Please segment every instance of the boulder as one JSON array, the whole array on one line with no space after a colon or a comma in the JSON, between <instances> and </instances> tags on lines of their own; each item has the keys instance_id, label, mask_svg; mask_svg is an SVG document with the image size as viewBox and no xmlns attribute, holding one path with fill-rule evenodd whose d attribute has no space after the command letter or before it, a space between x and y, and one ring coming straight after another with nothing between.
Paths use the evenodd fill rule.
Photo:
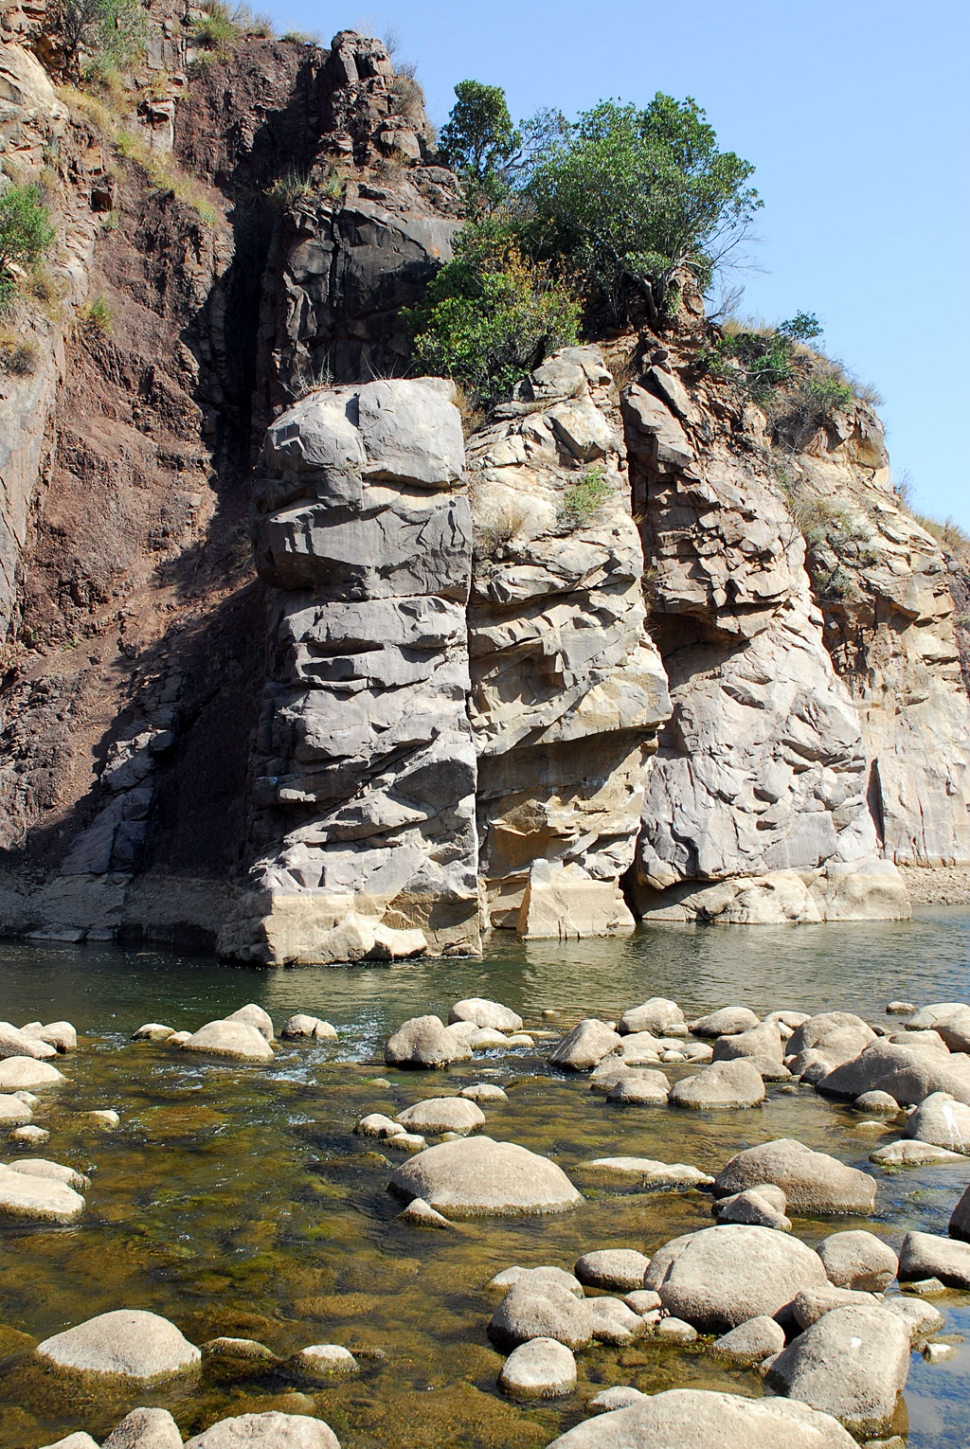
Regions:
<instances>
[{"instance_id":1,"label":"boulder","mask_svg":"<svg viewBox=\"0 0 970 1449\"><path fill-rule=\"evenodd\" d=\"M936 1031L951 1052L970 1052L970 1005L963 1003L938 1003L919 1009L907 1024L907 1031Z\"/></svg>"},{"instance_id":2,"label":"boulder","mask_svg":"<svg viewBox=\"0 0 970 1449\"><path fill-rule=\"evenodd\" d=\"M476 1102L504 1102L508 1100L506 1092L495 1083L475 1083L460 1089L458 1096Z\"/></svg>"},{"instance_id":3,"label":"boulder","mask_svg":"<svg viewBox=\"0 0 970 1449\"><path fill-rule=\"evenodd\" d=\"M899 1103L887 1093L882 1091L871 1091L863 1094L854 1102L854 1107L861 1112L871 1115L880 1115L891 1116L898 1115L900 1108Z\"/></svg>"},{"instance_id":4,"label":"boulder","mask_svg":"<svg viewBox=\"0 0 970 1449\"><path fill-rule=\"evenodd\" d=\"M334 1344L315 1344L302 1349L287 1360L286 1366L288 1370L302 1377L324 1379L359 1372L359 1363L350 1351L342 1346Z\"/></svg>"},{"instance_id":5,"label":"boulder","mask_svg":"<svg viewBox=\"0 0 970 1449\"><path fill-rule=\"evenodd\" d=\"M256 1028L267 1042L271 1042L274 1037L274 1026L271 1018L265 1010L256 1004L248 1003L225 1018L228 1021L237 1021L246 1023Z\"/></svg>"},{"instance_id":6,"label":"boulder","mask_svg":"<svg viewBox=\"0 0 970 1449\"><path fill-rule=\"evenodd\" d=\"M612 1296L598 1296L587 1300L593 1323L593 1340L618 1346L628 1344L643 1334L646 1326L643 1317L639 1315L620 1299Z\"/></svg>"},{"instance_id":7,"label":"boulder","mask_svg":"<svg viewBox=\"0 0 970 1449\"><path fill-rule=\"evenodd\" d=\"M234 1060L271 1060L274 1052L263 1032L246 1020L212 1020L193 1032L183 1044L181 1050L202 1053Z\"/></svg>"},{"instance_id":8,"label":"boulder","mask_svg":"<svg viewBox=\"0 0 970 1449\"><path fill-rule=\"evenodd\" d=\"M878 1302L871 1293L840 1288L830 1285L819 1288L805 1289L797 1294L791 1306L791 1313L795 1323L804 1330L833 1310L849 1306L873 1306Z\"/></svg>"},{"instance_id":9,"label":"boulder","mask_svg":"<svg viewBox=\"0 0 970 1449\"><path fill-rule=\"evenodd\" d=\"M763 1227L727 1224L683 1235L662 1246L654 1255L644 1278L644 1287L659 1292L665 1309L671 1314L685 1319L703 1332L723 1332L759 1315L773 1316L789 1304L801 1289L825 1285L825 1271L817 1254L793 1237Z\"/></svg>"},{"instance_id":10,"label":"boulder","mask_svg":"<svg viewBox=\"0 0 970 1449\"><path fill-rule=\"evenodd\" d=\"M421 1197L447 1216L496 1216L559 1212L579 1205L583 1198L557 1164L518 1145L495 1141L485 1135L442 1143L418 1154L392 1175L390 1186L406 1198Z\"/></svg>"},{"instance_id":11,"label":"boulder","mask_svg":"<svg viewBox=\"0 0 970 1449\"><path fill-rule=\"evenodd\" d=\"M910 1231L905 1234L900 1250L898 1274L900 1281L917 1281L935 1277L947 1286L966 1289L970 1288L970 1243L922 1232Z\"/></svg>"},{"instance_id":12,"label":"boulder","mask_svg":"<svg viewBox=\"0 0 970 1449\"><path fill-rule=\"evenodd\" d=\"M659 1339L678 1344L682 1344L696 1341L698 1337L697 1331L692 1325L677 1317L669 1316L660 1319L653 1327L654 1336Z\"/></svg>"},{"instance_id":13,"label":"boulder","mask_svg":"<svg viewBox=\"0 0 970 1449\"><path fill-rule=\"evenodd\" d=\"M77 1031L71 1023L66 1021L58 1021L37 1027L32 1024L29 1035L38 1041L45 1043L53 1047L57 1052L62 1054L77 1051Z\"/></svg>"},{"instance_id":14,"label":"boulder","mask_svg":"<svg viewBox=\"0 0 970 1449\"><path fill-rule=\"evenodd\" d=\"M853 1013L833 1011L818 1014L809 1018L797 1027L789 1041L789 1051L793 1056L809 1048L830 1049L835 1057L847 1049L851 1039L842 1033L853 1032L858 1044L850 1056L854 1057L876 1038L876 1033L863 1019Z\"/></svg>"},{"instance_id":15,"label":"boulder","mask_svg":"<svg viewBox=\"0 0 970 1449\"><path fill-rule=\"evenodd\" d=\"M574 1275L556 1266L542 1265L530 1269L515 1265L494 1276L486 1286L490 1289L501 1289L503 1293L516 1283L526 1283L541 1284L552 1282L572 1293L577 1299L583 1299L584 1293L582 1285Z\"/></svg>"},{"instance_id":16,"label":"boulder","mask_svg":"<svg viewBox=\"0 0 970 1449\"><path fill-rule=\"evenodd\" d=\"M11 1134L11 1139L20 1144L26 1144L34 1146L39 1146L50 1140L50 1132L35 1125L22 1125L14 1128ZM0 1124L3 1123L2 1099L0 1099Z\"/></svg>"},{"instance_id":17,"label":"boulder","mask_svg":"<svg viewBox=\"0 0 970 1449\"><path fill-rule=\"evenodd\" d=\"M730 1160L715 1179L714 1190L716 1196L723 1197L766 1183L781 1187L786 1195L789 1212L813 1214L822 1213L848 1213L871 1214L875 1207L877 1184L869 1174L845 1165L829 1155L815 1152L793 1139L779 1139L741 1152Z\"/></svg>"},{"instance_id":18,"label":"boulder","mask_svg":"<svg viewBox=\"0 0 970 1449\"><path fill-rule=\"evenodd\" d=\"M642 1289L644 1274L651 1261L644 1254L632 1249L605 1249L586 1253L577 1260L574 1270L576 1278L583 1285L612 1292L627 1292Z\"/></svg>"},{"instance_id":19,"label":"boulder","mask_svg":"<svg viewBox=\"0 0 970 1449\"><path fill-rule=\"evenodd\" d=\"M245 1414L220 1420L202 1433L188 1440L184 1449L340 1449L339 1442L331 1429L324 1421L306 1416L271 1411L257 1414Z\"/></svg>"},{"instance_id":20,"label":"boulder","mask_svg":"<svg viewBox=\"0 0 970 1449\"><path fill-rule=\"evenodd\" d=\"M970 1243L970 1187L968 1187L961 1196L953 1210L949 1221L948 1230L949 1236L963 1242Z\"/></svg>"},{"instance_id":21,"label":"boulder","mask_svg":"<svg viewBox=\"0 0 970 1449\"><path fill-rule=\"evenodd\" d=\"M670 1164L654 1159L621 1156L595 1159L581 1163L580 1167L597 1176L613 1178L625 1183L651 1188L678 1189L707 1186L713 1183L713 1177L688 1164Z\"/></svg>"},{"instance_id":22,"label":"boulder","mask_svg":"<svg viewBox=\"0 0 970 1449\"><path fill-rule=\"evenodd\" d=\"M689 1389L673 1389L646 1397L643 1401L585 1421L554 1440L547 1449L672 1449L780 1449L857 1449L856 1443L835 1418L793 1401L769 1398L751 1399L720 1392Z\"/></svg>"},{"instance_id":23,"label":"boulder","mask_svg":"<svg viewBox=\"0 0 970 1449\"><path fill-rule=\"evenodd\" d=\"M25 1056L10 1056L0 1061L0 1094L12 1093L19 1090L33 1091L55 1085L65 1080L64 1075L48 1062Z\"/></svg>"},{"instance_id":24,"label":"boulder","mask_svg":"<svg viewBox=\"0 0 970 1449\"><path fill-rule=\"evenodd\" d=\"M464 1037L472 1052L506 1048L513 1042L518 1042L518 1038L514 1035L508 1035L494 1028L475 1028Z\"/></svg>"},{"instance_id":25,"label":"boulder","mask_svg":"<svg viewBox=\"0 0 970 1449\"><path fill-rule=\"evenodd\" d=\"M400 1123L380 1113L372 1113L366 1115L357 1122L354 1130L356 1134L381 1139L389 1139L403 1134L405 1130Z\"/></svg>"},{"instance_id":26,"label":"boulder","mask_svg":"<svg viewBox=\"0 0 970 1449\"><path fill-rule=\"evenodd\" d=\"M449 1014L449 1023L464 1021L473 1022L478 1028L488 1028L501 1031L520 1031L523 1026L523 1019L516 1013L502 1004L482 998L468 998L455 1003L451 1008Z\"/></svg>"},{"instance_id":27,"label":"boulder","mask_svg":"<svg viewBox=\"0 0 970 1449\"><path fill-rule=\"evenodd\" d=\"M90 1179L86 1176L69 1167L41 1158L24 1158L9 1164L9 1170L30 1176L65 1184L72 1188L77 1192L82 1192L91 1186Z\"/></svg>"},{"instance_id":28,"label":"boulder","mask_svg":"<svg viewBox=\"0 0 970 1449\"><path fill-rule=\"evenodd\" d=\"M649 1032L660 1037L674 1027L685 1027L685 1017L683 1012L676 1002L660 997L654 997L637 1007L626 1010L622 1015L619 1024L619 1033L626 1034Z\"/></svg>"},{"instance_id":29,"label":"boulder","mask_svg":"<svg viewBox=\"0 0 970 1449\"><path fill-rule=\"evenodd\" d=\"M734 1367L748 1368L781 1351L785 1345L785 1333L775 1319L765 1314L747 1320L716 1340L713 1346L714 1354Z\"/></svg>"},{"instance_id":30,"label":"boulder","mask_svg":"<svg viewBox=\"0 0 970 1449\"><path fill-rule=\"evenodd\" d=\"M640 1316L644 1316L662 1308L661 1296L653 1290L640 1289L624 1295L623 1301Z\"/></svg>"},{"instance_id":31,"label":"boulder","mask_svg":"<svg viewBox=\"0 0 970 1449\"><path fill-rule=\"evenodd\" d=\"M590 1409L607 1412L629 1407L645 1400L649 1396L631 1386L615 1385L601 1391L587 1404Z\"/></svg>"},{"instance_id":32,"label":"boulder","mask_svg":"<svg viewBox=\"0 0 970 1449\"><path fill-rule=\"evenodd\" d=\"M933 1306L918 1298L908 1295L904 1296L885 1298L882 1305L885 1309L898 1315L906 1326L910 1336L911 1343L915 1346L932 1334L942 1331L945 1321L943 1314Z\"/></svg>"},{"instance_id":33,"label":"boulder","mask_svg":"<svg viewBox=\"0 0 970 1449\"><path fill-rule=\"evenodd\" d=\"M714 1201L712 1210L719 1223L731 1222L764 1227L789 1233L793 1225L785 1213L787 1204L785 1191L771 1184L765 1184Z\"/></svg>"},{"instance_id":34,"label":"boulder","mask_svg":"<svg viewBox=\"0 0 970 1449\"><path fill-rule=\"evenodd\" d=\"M27 1058L37 1060L49 1059L57 1055L56 1047L51 1044L25 1032L6 1022L0 1022L0 1060L7 1058Z\"/></svg>"},{"instance_id":35,"label":"boulder","mask_svg":"<svg viewBox=\"0 0 970 1449\"><path fill-rule=\"evenodd\" d=\"M182 1449L182 1439L175 1420L169 1411L162 1408L139 1407L126 1415L105 1440L102 1449Z\"/></svg>"},{"instance_id":36,"label":"boulder","mask_svg":"<svg viewBox=\"0 0 970 1449\"><path fill-rule=\"evenodd\" d=\"M222 1384L232 1384L264 1374L279 1365L280 1359L265 1345L251 1338L220 1336L201 1344L203 1368L207 1379Z\"/></svg>"},{"instance_id":37,"label":"boulder","mask_svg":"<svg viewBox=\"0 0 970 1449\"><path fill-rule=\"evenodd\" d=\"M21 1124L29 1123L32 1116L32 1109L19 1098L11 1094L4 1093L0 1095L0 1128L14 1128Z\"/></svg>"},{"instance_id":38,"label":"boulder","mask_svg":"<svg viewBox=\"0 0 970 1449\"><path fill-rule=\"evenodd\" d=\"M816 1085L824 1095L853 1100L872 1090L885 1091L902 1105L918 1104L933 1092L947 1092L960 1102L970 1105L970 1058L962 1055L950 1055L932 1051L922 1051L881 1038L871 1042L857 1057L835 1068Z\"/></svg>"},{"instance_id":39,"label":"boulder","mask_svg":"<svg viewBox=\"0 0 970 1449\"><path fill-rule=\"evenodd\" d=\"M833 1233L816 1246L829 1280L836 1287L873 1293L883 1292L896 1277L899 1260L888 1244L873 1234L862 1230Z\"/></svg>"},{"instance_id":40,"label":"boulder","mask_svg":"<svg viewBox=\"0 0 970 1449\"><path fill-rule=\"evenodd\" d=\"M174 1029L161 1023L151 1022L143 1025L132 1034L131 1041L138 1041L143 1040L150 1041L165 1041L174 1034Z\"/></svg>"},{"instance_id":41,"label":"boulder","mask_svg":"<svg viewBox=\"0 0 970 1449\"><path fill-rule=\"evenodd\" d=\"M76 1431L44 1447L44 1449L99 1449L97 1442L87 1433L83 1431Z\"/></svg>"},{"instance_id":42,"label":"boulder","mask_svg":"<svg viewBox=\"0 0 970 1449\"><path fill-rule=\"evenodd\" d=\"M659 1061L662 1052L661 1039L648 1032L626 1034L622 1039L621 1045L610 1057L605 1059L601 1066L614 1059L628 1067L649 1066Z\"/></svg>"},{"instance_id":43,"label":"boulder","mask_svg":"<svg viewBox=\"0 0 970 1449\"><path fill-rule=\"evenodd\" d=\"M783 1064L784 1051L780 1034L776 1026L769 1023L762 1023L755 1027L740 1033L722 1036L715 1041L712 1061L716 1062L749 1059L763 1077L770 1079L783 1079L790 1074Z\"/></svg>"},{"instance_id":44,"label":"boulder","mask_svg":"<svg viewBox=\"0 0 970 1449\"><path fill-rule=\"evenodd\" d=\"M37 1222L68 1223L75 1221L86 1209L85 1199L66 1183L16 1171L12 1168L0 1166L0 1218Z\"/></svg>"},{"instance_id":45,"label":"boulder","mask_svg":"<svg viewBox=\"0 0 970 1449\"><path fill-rule=\"evenodd\" d=\"M621 1044L620 1036L605 1023L596 1019L586 1019L566 1034L550 1055L550 1062L555 1066L574 1071L585 1071L593 1068Z\"/></svg>"},{"instance_id":46,"label":"boulder","mask_svg":"<svg viewBox=\"0 0 970 1449\"><path fill-rule=\"evenodd\" d=\"M157 1314L136 1310L116 1310L99 1315L40 1343L36 1351L39 1357L57 1369L74 1373L127 1378L146 1383L163 1380L195 1370L201 1361L200 1351L186 1339L172 1323Z\"/></svg>"},{"instance_id":47,"label":"boulder","mask_svg":"<svg viewBox=\"0 0 970 1449\"><path fill-rule=\"evenodd\" d=\"M540 1336L519 1345L506 1360L499 1378L499 1385L506 1392L518 1398L533 1399L546 1399L566 1396L575 1389L577 1380L576 1362L571 1349L554 1338Z\"/></svg>"},{"instance_id":48,"label":"boulder","mask_svg":"<svg viewBox=\"0 0 970 1449\"><path fill-rule=\"evenodd\" d=\"M938 1164L946 1162L959 1162L963 1155L931 1144L918 1141L902 1139L877 1149L870 1154L869 1160L877 1165L885 1167L917 1166Z\"/></svg>"},{"instance_id":49,"label":"boulder","mask_svg":"<svg viewBox=\"0 0 970 1449\"><path fill-rule=\"evenodd\" d=\"M438 1068L471 1058L471 1049L461 1034L449 1030L437 1016L430 1015L407 1020L388 1040L385 1047L385 1061L390 1065L419 1068Z\"/></svg>"},{"instance_id":50,"label":"boulder","mask_svg":"<svg viewBox=\"0 0 970 1449\"><path fill-rule=\"evenodd\" d=\"M723 1007L707 1015L690 1024L690 1031L695 1036L714 1039L718 1037L743 1033L759 1025L759 1019L754 1012L745 1007Z\"/></svg>"},{"instance_id":51,"label":"boulder","mask_svg":"<svg viewBox=\"0 0 970 1449\"><path fill-rule=\"evenodd\" d=\"M404 1221L418 1227L426 1227L438 1229L452 1228L453 1224L421 1198L414 1198L397 1216L398 1221Z\"/></svg>"},{"instance_id":52,"label":"boulder","mask_svg":"<svg viewBox=\"0 0 970 1449\"><path fill-rule=\"evenodd\" d=\"M624 1072L611 1087L607 1095L608 1101L637 1105L661 1106L667 1104L669 1089L668 1081L662 1072L648 1069L631 1069Z\"/></svg>"},{"instance_id":53,"label":"boulder","mask_svg":"<svg viewBox=\"0 0 970 1449\"><path fill-rule=\"evenodd\" d=\"M833 1416L859 1437L880 1434L888 1429L909 1371L910 1335L901 1319L878 1306L835 1308L803 1332L772 1363L767 1376L768 1385L789 1397Z\"/></svg>"},{"instance_id":54,"label":"boulder","mask_svg":"<svg viewBox=\"0 0 970 1449\"><path fill-rule=\"evenodd\" d=\"M288 1018L281 1029L280 1036L284 1039L309 1038L319 1040L337 1040L338 1033L331 1023L317 1017L300 1012Z\"/></svg>"},{"instance_id":55,"label":"boulder","mask_svg":"<svg viewBox=\"0 0 970 1449\"><path fill-rule=\"evenodd\" d=\"M486 1123L485 1115L475 1103L459 1096L424 1099L398 1113L397 1122L408 1131L439 1133L444 1132L468 1133L476 1130Z\"/></svg>"},{"instance_id":56,"label":"boulder","mask_svg":"<svg viewBox=\"0 0 970 1449\"><path fill-rule=\"evenodd\" d=\"M929 1143L965 1155L970 1155L970 1105L956 1100L949 1092L935 1092L928 1095L908 1117L903 1128L903 1137Z\"/></svg>"},{"instance_id":57,"label":"boulder","mask_svg":"<svg viewBox=\"0 0 970 1449\"><path fill-rule=\"evenodd\" d=\"M680 1107L707 1110L735 1109L754 1106L763 1101L766 1095L764 1081L756 1066L747 1060L741 1059L735 1061L714 1063L697 1074L683 1078L674 1085L669 1096L669 1104Z\"/></svg>"},{"instance_id":58,"label":"boulder","mask_svg":"<svg viewBox=\"0 0 970 1449\"><path fill-rule=\"evenodd\" d=\"M583 1347L592 1340L594 1325L589 1301L578 1299L567 1289L553 1282L529 1281L520 1280L509 1289L493 1315L488 1328L489 1336L502 1347L509 1347L537 1338L552 1338L572 1349Z\"/></svg>"}]
</instances>

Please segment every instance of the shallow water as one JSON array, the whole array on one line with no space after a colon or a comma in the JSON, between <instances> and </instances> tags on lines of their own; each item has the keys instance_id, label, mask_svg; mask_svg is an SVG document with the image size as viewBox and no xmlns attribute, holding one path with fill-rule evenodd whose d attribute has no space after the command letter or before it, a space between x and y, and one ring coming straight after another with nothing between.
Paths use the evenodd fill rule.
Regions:
<instances>
[{"instance_id":1,"label":"shallow water","mask_svg":"<svg viewBox=\"0 0 970 1449\"><path fill-rule=\"evenodd\" d=\"M591 1014L609 1018L653 993L673 996L690 1015L732 1002L755 1008L850 1009L879 1020L886 1001L966 999L970 975L970 913L924 912L912 923L788 929L645 929L629 940L568 946L501 944L483 961L258 973L149 951L0 944L0 1017L17 1022L68 1018L83 1035L78 1055L59 1061L70 1081L44 1098L33 1119L53 1134L41 1153L91 1174L87 1213L73 1229L0 1227L0 1449L35 1449L77 1428L101 1437L135 1402L166 1405L186 1436L227 1414L274 1408L317 1413L331 1424L346 1449L538 1448L585 1415L585 1403L602 1384L631 1383L644 1390L689 1384L760 1395L758 1375L717 1369L705 1346L594 1347L580 1355L579 1388L572 1398L539 1408L510 1403L495 1387L502 1360L484 1333L495 1301L482 1285L511 1263L571 1265L581 1251L612 1245L651 1251L674 1235L712 1222L705 1193L640 1193L595 1189L579 1165L590 1156L628 1154L688 1162L714 1173L736 1149L777 1136L793 1136L863 1167L872 1148L896 1136L859 1131L859 1115L808 1090L772 1086L763 1110L703 1114L609 1105L584 1079L549 1073L542 1048L483 1056L443 1073L404 1073L383 1067L382 1039L402 1020L476 993L503 1000L536 1026L544 1008L560 1011L557 1028ZM385 1190L399 1151L352 1135L364 1111L396 1112L417 1099L485 1078L507 1087L509 1103L485 1106L488 1133L552 1155L587 1194L583 1208L559 1217L471 1222L449 1233L416 1230L394 1220L402 1205ZM29 1358L31 1343L100 1312L122 1306L152 1309L174 1320L195 1343L223 1333L257 1338L280 1354L317 1342L340 1342L361 1354L361 1375L319 1391L272 1376L229 1384L202 1381L117 1397L61 1385ZM252 999L279 1024L296 1009L327 1017L341 1033L337 1044L284 1045L268 1066L224 1065L127 1039L147 1019L191 1029ZM909 1226L945 1233L949 1212L970 1178L970 1159L949 1167L892 1174L872 1168L880 1183L878 1220L796 1221L797 1235L812 1244L835 1228L866 1225L895 1244ZM970 1435L970 1352L961 1345L954 1359L930 1367L915 1355L906 1394L910 1446L965 1445ZM970 1333L970 1294L941 1298L949 1333ZM111 1135L90 1129L78 1112L110 1105L122 1114L122 1128Z\"/></svg>"}]
</instances>

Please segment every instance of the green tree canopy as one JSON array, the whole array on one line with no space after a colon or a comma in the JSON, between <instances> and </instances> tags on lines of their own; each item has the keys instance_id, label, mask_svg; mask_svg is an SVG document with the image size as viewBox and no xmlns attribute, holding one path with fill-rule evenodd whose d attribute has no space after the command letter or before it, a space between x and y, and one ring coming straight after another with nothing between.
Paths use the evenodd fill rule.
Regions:
<instances>
[{"instance_id":1,"label":"green tree canopy","mask_svg":"<svg viewBox=\"0 0 970 1449\"><path fill-rule=\"evenodd\" d=\"M569 130L561 112L545 110L514 127L503 88L466 79L455 86L456 102L440 135L440 144L445 159L462 180L469 213L473 218L495 209L507 201L517 180Z\"/></svg>"},{"instance_id":2,"label":"green tree canopy","mask_svg":"<svg viewBox=\"0 0 970 1449\"><path fill-rule=\"evenodd\" d=\"M754 168L732 152L722 152L704 111L690 97L681 103L659 92L645 109L608 100L581 115L575 126L532 170L523 184L524 199L533 210L544 255L557 256L586 279L587 289L603 298L616 318L624 319L632 300L639 299L655 322L679 273L689 272L703 289L741 239L761 202L756 191L746 185Z\"/></svg>"},{"instance_id":3,"label":"green tree canopy","mask_svg":"<svg viewBox=\"0 0 970 1449\"><path fill-rule=\"evenodd\" d=\"M54 240L55 231L50 222L48 209L41 200L39 187L35 185L16 186L12 185L0 195L0 299L10 292L13 284L6 271L10 265L31 266L39 259Z\"/></svg>"}]
</instances>

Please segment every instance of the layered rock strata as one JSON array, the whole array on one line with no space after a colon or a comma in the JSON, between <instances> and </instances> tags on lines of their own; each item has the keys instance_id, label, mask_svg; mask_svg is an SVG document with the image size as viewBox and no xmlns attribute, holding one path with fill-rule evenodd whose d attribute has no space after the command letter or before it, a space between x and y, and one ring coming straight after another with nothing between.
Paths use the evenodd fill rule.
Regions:
<instances>
[{"instance_id":1,"label":"layered rock strata","mask_svg":"<svg viewBox=\"0 0 970 1449\"><path fill-rule=\"evenodd\" d=\"M221 948L229 954L272 964L471 951L479 949L475 809L475 755L465 705L469 684L464 612L471 567L471 519L463 481L464 442L451 384L434 378L316 391L279 417L268 431L257 492L256 564L269 589L270 669L253 766L253 837L258 853L249 893L222 934Z\"/></svg>"},{"instance_id":2,"label":"layered rock strata","mask_svg":"<svg viewBox=\"0 0 970 1449\"><path fill-rule=\"evenodd\" d=\"M946 866L970 864L970 709L954 625L955 607L947 562L936 539L909 514L894 491L881 425L867 405L859 403L792 439L788 462L793 512L806 533L810 576L824 620L824 641L857 706L870 767L869 800L886 857L900 864Z\"/></svg>"},{"instance_id":3,"label":"layered rock strata","mask_svg":"<svg viewBox=\"0 0 970 1449\"><path fill-rule=\"evenodd\" d=\"M831 664L804 564L805 543L766 464L765 419L753 406L731 413L719 399L691 396L680 375L664 360L649 367L624 394L624 416L633 477L634 504L653 569L653 622L670 681L674 710L646 785L635 881L638 906L644 916L674 920L715 919L727 922L812 921L909 914L908 898L893 864L879 858L879 843L867 800L868 762L857 710Z\"/></svg>"},{"instance_id":4,"label":"layered rock strata","mask_svg":"<svg viewBox=\"0 0 970 1449\"><path fill-rule=\"evenodd\" d=\"M467 446L476 549L468 623L472 686L469 709L479 760L478 805L483 883L489 922L531 936L607 934L634 926L618 883L633 859L649 758L670 708L661 660L645 629L641 546L629 507L629 489L613 381L596 347L564 349L538 368Z\"/></svg>"}]
</instances>

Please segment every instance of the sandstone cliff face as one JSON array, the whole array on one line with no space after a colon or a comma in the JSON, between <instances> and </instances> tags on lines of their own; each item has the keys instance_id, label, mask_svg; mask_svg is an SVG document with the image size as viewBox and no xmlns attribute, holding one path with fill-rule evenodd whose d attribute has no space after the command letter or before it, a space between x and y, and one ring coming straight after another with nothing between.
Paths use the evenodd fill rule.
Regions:
<instances>
[{"instance_id":1,"label":"sandstone cliff face","mask_svg":"<svg viewBox=\"0 0 970 1449\"><path fill-rule=\"evenodd\" d=\"M641 913L666 919L813 920L909 912L905 892L892 865L878 859L878 842L867 800L868 763L858 713L831 664L804 564L804 543L770 470L761 414L696 379L691 390L665 358L624 393L624 413L646 555L653 563L654 628L669 676L674 711L647 782L635 878Z\"/></svg>"},{"instance_id":2,"label":"sandstone cliff face","mask_svg":"<svg viewBox=\"0 0 970 1449\"><path fill-rule=\"evenodd\" d=\"M629 488L613 380L596 347L565 349L534 372L492 422L470 440L468 452L477 546L468 622L472 675L470 715L479 755L478 813L482 840L481 869L490 924L516 927L524 935L607 933L634 925L618 884L633 859L644 787L658 727L670 712L666 682L657 650L645 632L641 547L629 508Z\"/></svg>"},{"instance_id":3,"label":"sandstone cliff face","mask_svg":"<svg viewBox=\"0 0 970 1449\"><path fill-rule=\"evenodd\" d=\"M823 617L825 643L859 710L866 752L871 762L869 800L886 856L900 864L965 865L970 861L970 709L954 627L954 600L949 571L938 542L905 511L894 492L881 427L869 409L860 405L796 441L789 463L795 514L801 517L808 541L810 574Z\"/></svg>"}]
</instances>

